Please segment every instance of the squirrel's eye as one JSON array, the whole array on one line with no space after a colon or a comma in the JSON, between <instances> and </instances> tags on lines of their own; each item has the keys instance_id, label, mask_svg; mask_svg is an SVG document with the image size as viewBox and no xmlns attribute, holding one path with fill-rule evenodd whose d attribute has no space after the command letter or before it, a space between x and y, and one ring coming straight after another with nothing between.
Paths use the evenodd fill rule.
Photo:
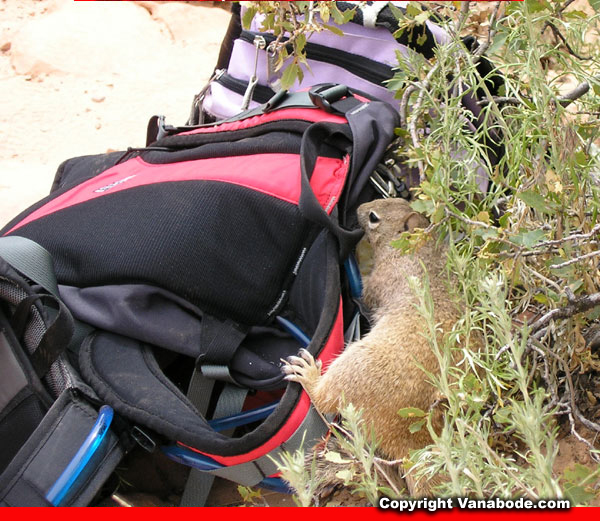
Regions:
<instances>
[{"instance_id":1,"label":"squirrel's eye","mask_svg":"<svg viewBox=\"0 0 600 521\"><path fill-rule=\"evenodd\" d=\"M369 214L369 222L372 223L376 223L380 222L380 219L378 215L373 211L372 210Z\"/></svg>"}]
</instances>

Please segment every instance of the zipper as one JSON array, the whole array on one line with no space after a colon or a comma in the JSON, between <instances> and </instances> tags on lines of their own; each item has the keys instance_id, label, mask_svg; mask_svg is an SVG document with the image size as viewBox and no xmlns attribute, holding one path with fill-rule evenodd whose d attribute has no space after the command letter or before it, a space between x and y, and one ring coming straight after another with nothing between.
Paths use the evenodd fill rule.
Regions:
<instances>
[{"instance_id":1,"label":"zipper","mask_svg":"<svg viewBox=\"0 0 600 521\"><path fill-rule=\"evenodd\" d=\"M214 81L231 91L242 96L244 96L248 88L249 82L235 78L226 72L221 73ZM252 99L260 104L266 103L268 101L275 95L275 91L268 87L258 84L256 84L254 88Z\"/></svg>"},{"instance_id":2,"label":"zipper","mask_svg":"<svg viewBox=\"0 0 600 521\"><path fill-rule=\"evenodd\" d=\"M307 59L327 63L338 66L359 77L372 83L384 86L383 82L393 77L393 71L392 67L359 55L336 49L333 49L323 45L307 42L305 49ZM243 30L239 38L243 41L254 45L255 37L260 36L266 41L268 50L269 44L275 41L276 37L268 33L260 33Z\"/></svg>"}]
</instances>

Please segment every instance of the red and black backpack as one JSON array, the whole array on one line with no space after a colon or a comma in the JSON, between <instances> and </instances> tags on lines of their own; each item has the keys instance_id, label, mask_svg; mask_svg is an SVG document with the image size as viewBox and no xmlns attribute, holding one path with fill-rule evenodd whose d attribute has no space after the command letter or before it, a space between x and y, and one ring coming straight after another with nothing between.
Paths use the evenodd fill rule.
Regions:
<instances>
[{"instance_id":1,"label":"red and black backpack","mask_svg":"<svg viewBox=\"0 0 600 521\"><path fill-rule=\"evenodd\" d=\"M7 504L85 504L106 473L105 461L117 462L132 440L200 470L248 485L280 486L272 456L318 439L326 429L299 385L284 382L280 360L305 347L325 364L344 349L345 335L357 321L355 298L361 292L350 255L362 233L356 226L356 207L376 194L368 179L382 160L399 122L395 108L343 86L327 84L297 94L278 93L264 105L223 122L193 127L172 128L153 118L146 148L70 159L60 166L50 195L14 219L1 231L0 254L11 266L0 264L0 279L18 276L24 297L9 302L0 289L1 313L9 325L20 308L21 323L31 319L34 307L46 317L41 329L49 329L58 309L75 318L73 341L62 341L63 352L45 353L45 343L28 343L17 356L18 344L26 345L22 334L11 336L11 353L26 366L37 351L50 365L59 363L74 374L38 403L40 410L83 401L94 429L112 439L111 458L93 450L86 467L68 472L92 429L80 427L76 439L59 437L66 429L61 413L34 423L30 440L0 455L0 502ZM40 441L54 438L57 446L47 453L62 456L51 477L39 474ZM29 265L36 249L45 250L56 276L57 286L42 281L44 270ZM47 368L41 373L22 370L29 390L48 377ZM14 405L0 413L0 430L14 420ZM22 391L15 383L9 402ZM50 303L38 295L57 293ZM34 249L20 255L22 243ZM187 505L202 502L188 497Z\"/></svg>"}]
</instances>

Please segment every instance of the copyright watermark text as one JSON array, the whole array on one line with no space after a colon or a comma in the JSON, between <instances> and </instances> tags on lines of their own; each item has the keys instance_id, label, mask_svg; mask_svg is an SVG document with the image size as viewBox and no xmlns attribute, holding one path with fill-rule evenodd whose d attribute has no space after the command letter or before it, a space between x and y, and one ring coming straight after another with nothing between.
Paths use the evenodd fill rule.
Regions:
<instances>
[{"instance_id":1,"label":"copyright watermark text","mask_svg":"<svg viewBox=\"0 0 600 521\"><path fill-rule=\"evenodd\" d=\"M397 499L393 499L386 497L379 498L378 508L385 510L395 510L401 512L425 511L434 512L438 510L449 510L455 508L463 510L476 510L485 509L494 510L509 509L532 510L562 510L571 509L570 501L565 499L533 500L524 498L512 499L491 498L489 499L473 499L464 497L448 498Z\"/></svg>"}]
</instances>

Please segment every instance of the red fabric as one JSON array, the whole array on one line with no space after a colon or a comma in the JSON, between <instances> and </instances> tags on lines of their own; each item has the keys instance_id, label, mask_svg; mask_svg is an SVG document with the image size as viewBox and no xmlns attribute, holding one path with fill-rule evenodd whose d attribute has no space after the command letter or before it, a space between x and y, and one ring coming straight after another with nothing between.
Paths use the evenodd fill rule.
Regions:
<instances>
[{"instance_id":1,"label":"red fabric","mask_svg":"<svg viewBox=\"0 0 600 521\"><path fill-rule=\"evenodd\" d=\"M149 164L137 157L109 169L103 173L75 187L54 199L33 212L6 233L9 234L31 222L66 208L106 195L141 186L167 182L200 180L221 181L246 187L298 205L300 193L300 165L299 156L295 154L257 154L255 155L204 159L167 164ZM320 157L311 180L311 185L320 203L329 213L336 204L345 181L349 163L348 156L342 160Z\"/></svg>"}]
</instances>

